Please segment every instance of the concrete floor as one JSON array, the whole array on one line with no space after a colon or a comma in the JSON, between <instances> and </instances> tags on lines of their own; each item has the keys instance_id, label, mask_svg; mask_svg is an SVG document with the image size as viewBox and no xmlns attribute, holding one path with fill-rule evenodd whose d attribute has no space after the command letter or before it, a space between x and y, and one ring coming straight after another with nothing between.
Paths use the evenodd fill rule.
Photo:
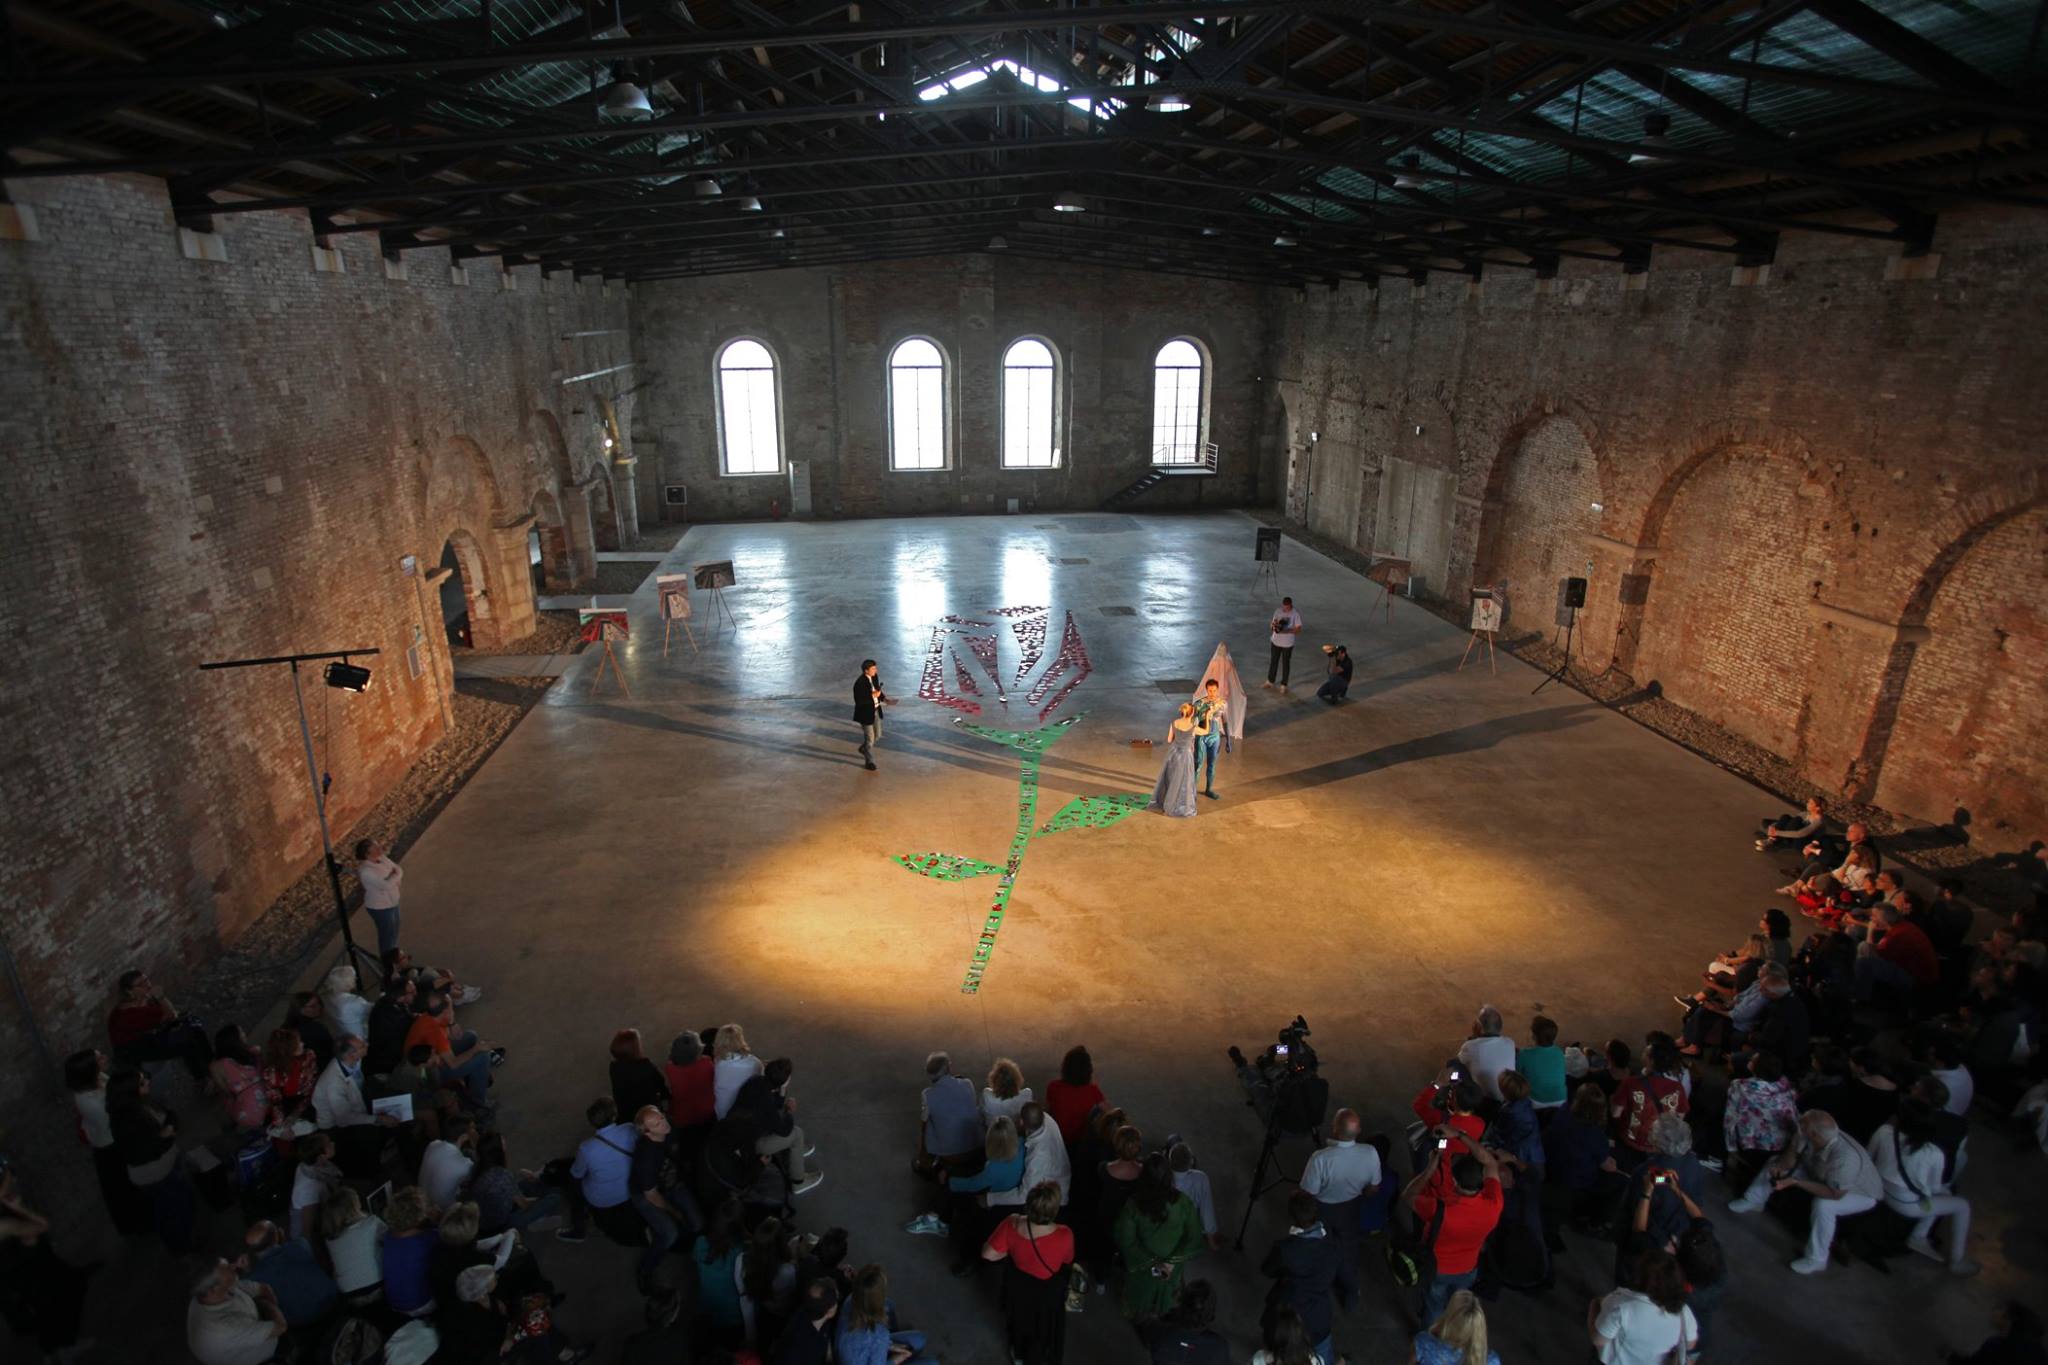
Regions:
<instances>
[{"instance_id":1,"label":"concrete floor","mask_svg":"<svg viewBox=\"0 0 2048 1365\"><path fill-rule=\"evenodd\" d=\"M1589 1042L1672 1025L1671 993L1745 933L1779 873L1747 850L1746 830L1774 800L1614 714L1510 661L1454 673L1465 634L1406 604L1371 611L1378 587L1288 541L1279 578L1308 621L1291 696L1261 691L1270 594L1253 590L1252 522L1221 513L1196 517L1095 515L712 526L691 530L662 571L728 557L738 565L728 628L698 594L695 655L679 633L664 661L651 581L632 598L633 638L619 650L632 697L590 683L598 658L586 651L408 855L407 945L488 988L466 1020L513 1053L501 1075L502 1117L518 1162L536 1165L581 1136L583 1103L605 1090L606 1041L614 1027L638 1025L658 1052L677 1030L738 1019L761 1054L795 1058L793 1091L827 1180L798 1206L804 1226L851 1228L855 1258L887 1265L900 1309L951 1363L1004 1360L993 1288L949 1279L942 1242L899 1232L920 1196L907 1168L925 1052L946 1047L970 1075L1008 1054L1041 1090L1068 1045L1088 1043L1105 1087L1154 1141L1175 1130L1193 1142L1234 1226L1260 1136L1222 1057L1226 1044L1261 1047L1297 1010L1307 1014L1337 1102L1391 1131L1484 1000L1519 1026L1539 1007ZM979 994L960 991L993 881L941 882L912 875L887 855L934 850L1001 863L1016 821L1017 758L914 695L935 620L1009 606L1048 606L1073 615L1095 670L1057 715L1086 714L1045 759L1038 822L1076 795L1150 790L1158 758L1128 741L1160 733L1220 638L1231 645L1252 688L1248 737L1193 821L1145 815L1032 843ZM2041 1269L2038 1242L2004 1251L2007 1215L1988 1206L2010 1152L1979 1139L1979 1281L1952 1284L1928 1263L1794 1279L1789 1236L1757 1221L1720 1220L1736 1268L1721 1358L1786 1359L1828 1347L1843 1357L1909 1359L1981 1337L1992 1305ZM1488 1310L1507 1361L1581 1361L1585 1298L1607 1289L1608 1248L1577 1246L1547 1300L1507 1295ZM626 1252L597 1241L575 1249L539 1239L546 1267L575 1292L564 1322L613 1342L635 1317ZM1264 1286L1255 1261L1283 1225L1277 1192L1256 1209L1246 1254L1209 1254L1199 1266L1225 1293L1224 1330L1249 1354ZM1339 1323L1338 1344L1357 1362L1407 1358L1391 1288L1369 1267L1367 1303ZM877 774L858 766L849 687L868 654L896 699ZM1073 1361L1132 1360L1131 1339L1107 1300L1073 1321ZM1349 705L1332 710L1313 698L1325 640L1348 643L1359 666Z\"/></svg>"}]
</instances>

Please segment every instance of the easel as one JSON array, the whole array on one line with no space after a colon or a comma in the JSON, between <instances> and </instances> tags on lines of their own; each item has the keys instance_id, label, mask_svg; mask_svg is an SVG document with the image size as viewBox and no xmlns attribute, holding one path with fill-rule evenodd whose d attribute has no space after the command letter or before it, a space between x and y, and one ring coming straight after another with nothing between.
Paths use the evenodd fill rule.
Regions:
<instances>
[{"instance_id":1,"label":"easel","mask_svg":"<svg viewBox=\"0 0 2048 1365\"><path fill-rule=\"evenodd\" d=\"M595 694L604 674L605 668L609 665L618 684L627 697L631 699L631 693L615 655L610 634L604 634L601 640L602 653L592 681L591 694Z\"/></svg>"},{"instance_id":2,"label":"easel","mask_svg":"<svg viewBox=\"0 0 2048 1365\"><path fill-rule=\"evenodd\" d=\"M1408 561L1393 557L1388 557L1377 561L1368 568L1366 576L1381 587L1381 596L1368 609L1368 616L1373 607L1382 607L1386 622L1391 625L1393 590L1396 580L1405 585L1412 581L1412 569Z\"/></svg>"},{"instance_id":3,"label":"easel","mask_svg":"<svg viewBox=\"0 0 2048 1365\"><path fill-rule=\"evenodd\" d=\"M728 624L736 627L737 623L726 602L723 595L723 587L714 586L708 589L713 603L713 616L714 622L722 614Z\"/></svg>"},{"instance_id":4,"label":"easel","mask_svg":"<svg viewBox=\"0 0 2048 1365\"><path fill-rule=\"evenodd\" d=\"M1391 603L1393 595L1389 584L1381 580L1381 597L1371 606L1376 607L1383 606L1386 621L1391 625ZM1368 615L1370 614L1372 607L1368 607Z\"/></svg>"},{"instance_id":5,"label":"easel","mask_svg":"<svg viewBox=\"0 0 2048 1365\"><path fill-rule=\"evenodd\" d=\"M670 639L674 626L680 623L684 628L694 654L700 653L687 619L671 616L664 618L664 638L663 659L667 658L669 654Z\"/></svg>"},{"instance_id":6,"label":"easel","mask_svg":"<svg viewBox=\"0 0 2048 1365\"><path fill-rule=\"evenodd\" d=\"M1494 660L1494 632L1472 629L1467 647L1456 670L1461 672L1475 645L1484 637L1487 659L1491 671L1497 674L1497 667Z\"/></svg>"},{"instance_id":7,"label":"easel","mask_svg":"<svg viewBox=\"0 0 2048 1365\"><path fill-rule=\"evenodd\" d=\"M1263 588L1268 595L1275 596L1282 595L1277 576L1277 562L1272 560L1260 560L1252 590L1252 595L1257 596Z\"/></svg>"}]
</instances>

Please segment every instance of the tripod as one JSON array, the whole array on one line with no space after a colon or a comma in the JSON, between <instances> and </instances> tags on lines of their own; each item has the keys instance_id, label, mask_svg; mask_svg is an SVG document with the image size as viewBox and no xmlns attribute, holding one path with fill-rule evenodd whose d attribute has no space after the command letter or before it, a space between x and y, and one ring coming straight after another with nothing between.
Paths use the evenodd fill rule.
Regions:
<instances>
[{"instance_id":1,"label":"tripod","mask_svg":"<svg viewBox=\"0 0 2048 1365\"><path fill-rule=\"evenodd\" d=\"M1247 1204L1234 1244L1236 1250L1242 1250L1250 1218L1259 1200L1267 1193L1280 1186L1298 1183L1298 1176L1288 1174L1281 1161L1277 1147L1284 1136L1306 1136L1317 1150L1323 1145L1317 1125L1298 1131L1288 1131L1282 1123L1283 1101L1276 1092L1271 1113L1267 1120L1261 1151L1252 1176ZM1269 1162L1274 1173L1269 1181L1266 1174ZM1246 1104L1256 1106L1256 1101L1248 1099Z\"/></svg>"},{"instance_id":2,"label":"tripod","mask_svg":"<svg viewBox=\"0 0 2048 1365\"><path fill-rule=\"evenodd\" d=\"M1564 651L1559 665L1554 671L1543 678L1532 691L1530 695L1534 695L1551 683L1562 680L1569 668L1570 664L1577 607L1567 607L1568 613Z\"/></svg>"}]
</instances>

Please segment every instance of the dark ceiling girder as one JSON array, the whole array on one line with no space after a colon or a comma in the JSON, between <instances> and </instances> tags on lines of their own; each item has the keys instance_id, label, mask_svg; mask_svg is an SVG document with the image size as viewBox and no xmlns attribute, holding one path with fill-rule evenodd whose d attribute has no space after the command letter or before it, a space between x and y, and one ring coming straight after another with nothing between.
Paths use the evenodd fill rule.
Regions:
<instances>
[{"instance_id":1,"label":"dark ceiling girder","mask_svg":"<svg viewBox=\"0 0 2048 1365\"><path fill-rule=\"evenodd\" d=\"M1943 88L1955 92L2004 89L1979 70L1904 25L1859 0L1808 0L1808 8L1835 26Z\"/></svg>"}]
</instances>

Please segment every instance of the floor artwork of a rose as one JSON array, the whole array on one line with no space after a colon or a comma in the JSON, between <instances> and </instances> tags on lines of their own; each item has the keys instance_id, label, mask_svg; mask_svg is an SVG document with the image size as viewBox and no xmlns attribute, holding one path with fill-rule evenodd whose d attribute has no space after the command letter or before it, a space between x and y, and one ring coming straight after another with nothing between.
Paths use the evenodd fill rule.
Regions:
<instances>
[{"instance_id":1,"label":"floor artwork of a rose","mask_svg":"<svg viewBox=\"0 0 2048 1365\"><path fill-rule=\"evenodd\" d=\"M1033 841L1076 829L1108 827L1146 805L1148 794L1120 793L1076 797L1038 828L1039 773L1044 753L1086 715L1051 719L1093 670L1072 612L1065 612L1058 648L1047 654L1053 612L1048 607L1004 607L984 613L990 620L948 615L936 623L922 668L918 696L961 713L954 721L964 730L1019 753L1018 817L1005 861L999 864L950 853L931 852L896 855L892 860L920 875L949 882L993 875L998 879L960 989L965 995L978 993L1027 850ZM1032 728L998 728L966 719L984 714L983 698L992 692L996 704L1009 708L1018 689L1021 706L1005 715L1037 720ZM1003 681L1006 654L1014 652L1017 662L1007 688Z\"/></svg>"}]
</instances>

